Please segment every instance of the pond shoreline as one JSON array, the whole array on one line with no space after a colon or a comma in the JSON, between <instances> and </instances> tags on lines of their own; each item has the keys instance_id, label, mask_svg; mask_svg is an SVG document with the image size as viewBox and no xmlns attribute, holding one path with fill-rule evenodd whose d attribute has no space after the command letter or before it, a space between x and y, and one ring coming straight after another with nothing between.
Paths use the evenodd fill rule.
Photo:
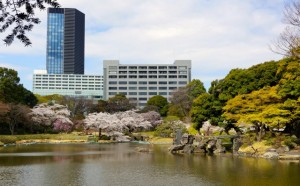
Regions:
<instances>
[{"instance_id":1,"label":"pond shoreline","mask_svg":"<svg viewBox=\"0 0 300 186\"><path fill-rule=\"evenodd\" d=\"M172 145L172 143L170 142L161 142L141 141L136 141L122 142L107 140L100 140L97 142L90 141L84 140L63 140L43 139L33 139L31 140L21 140L14 142L16 143L5 144L1 145L4 147L9 146L25 145L42 144L98 144L96 143L101 144L122 143L134 143L152 145L150 144L159 145ZM283 153L278 153L278 155L276 156L267 156L264 154L254 154L242 152L233 153L229 152L234 156L238 157L253 158L274 159L276 159L286 161L290 161L299 160L300 162L300 150L291 150L291 151ZM194 154L198 154L200 153L196 153ZM215 154L213 155L217 155L219 154ZM225 154L229 153L227 152L228 153L224 153Z\"/></svg>"}]
</instances>

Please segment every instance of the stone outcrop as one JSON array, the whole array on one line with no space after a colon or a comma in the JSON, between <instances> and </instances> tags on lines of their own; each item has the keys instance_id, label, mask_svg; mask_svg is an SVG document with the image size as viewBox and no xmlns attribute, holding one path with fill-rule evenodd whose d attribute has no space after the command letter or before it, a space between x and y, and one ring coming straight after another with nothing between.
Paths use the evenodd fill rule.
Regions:
<instances>
[{"instance_id":1,"label":"stone outcrop","mask_svg":"<svg viewBox=\"0 0 300 186\"><path fill-rule=\"evenodd\" d=\"M216 137L195 136L187 134L183 134L180 140L180 144L175 144L168 149L172 153L208 153L212 154L225 153L226 151L225 147L222 144L222 140L217 137ZM242 144L237 143L235 148L239 148ZM176 140L178 141L177 137Z\"/></svg>"}]
</instances>

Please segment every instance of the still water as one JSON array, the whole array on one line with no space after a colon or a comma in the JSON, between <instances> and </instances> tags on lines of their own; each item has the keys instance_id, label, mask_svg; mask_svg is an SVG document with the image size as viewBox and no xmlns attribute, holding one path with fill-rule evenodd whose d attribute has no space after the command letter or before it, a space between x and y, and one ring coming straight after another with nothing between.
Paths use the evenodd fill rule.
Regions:
<instances>
[{"instance_id":1,"label":"still water","mask_svg":"<svg viewBox=\"0 0 300 186\"><path fill-rule=\"evenodd\" d=\"M173 155L167 152L167 146L163 145L144 145L132 143L123 143L119 144L65 144L53 145L47 144L15 146L0 148L0 186L12 185L45 186L54 186L109 185L115 186L122 185L140 185L144 186L149 185L170 185L174 186L211 185L226 185L257 186L278 185L282 186L287 185L300 185L300 165L299 161L284 161L244 158L232 157L231 155L217 156L191 155ZM147 153L136 152L137 147L149 148L153 151Z\"/></svg>"}]
</instances>

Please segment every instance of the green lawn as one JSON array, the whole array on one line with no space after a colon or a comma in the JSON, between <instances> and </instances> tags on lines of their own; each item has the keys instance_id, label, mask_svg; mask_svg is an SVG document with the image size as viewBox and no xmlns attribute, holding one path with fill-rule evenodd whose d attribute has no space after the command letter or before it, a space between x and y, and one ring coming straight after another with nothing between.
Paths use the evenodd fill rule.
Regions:
<instances>
[{"instance_id":1,"label":"green lawn","mask_svg":"<svg viewBox=\"0 0 300 186\"><path fill-rule=\"evenodd\" d=\"M88 136L84 135L79 135L76 133L72 133L70 134L37 134L19 135L0 135L0 142L7 144L16 143L17 141L26 140L83 140L87 141Z\"/></svg>"}]
</instances>

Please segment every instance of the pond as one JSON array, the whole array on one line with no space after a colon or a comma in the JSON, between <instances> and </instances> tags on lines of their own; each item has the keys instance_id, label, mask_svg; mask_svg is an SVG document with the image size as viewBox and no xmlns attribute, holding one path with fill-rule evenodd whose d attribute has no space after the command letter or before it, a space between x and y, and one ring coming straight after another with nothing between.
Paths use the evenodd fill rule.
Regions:
<instances>
[{"instance_id":1,"label":"pond","mask_svg":"<svg viewBox=\"0 0 300 186\"><path fill-rule=\"evenodd\" d=\"M299 185L300 177L300 165L299 161L284 161L234 157L231 154L219 156L193 155L173 155L169 153L166 145L148 145L133 143L117 143L115 144L38 144L32 145L12 146L0 148L0 185L17 185L44 186L53 185L57 186L108 185L180 185L270 185ZM137 147L150 148L152 152L144 153L136 151Z\"/></svg>"}]
</instances>

